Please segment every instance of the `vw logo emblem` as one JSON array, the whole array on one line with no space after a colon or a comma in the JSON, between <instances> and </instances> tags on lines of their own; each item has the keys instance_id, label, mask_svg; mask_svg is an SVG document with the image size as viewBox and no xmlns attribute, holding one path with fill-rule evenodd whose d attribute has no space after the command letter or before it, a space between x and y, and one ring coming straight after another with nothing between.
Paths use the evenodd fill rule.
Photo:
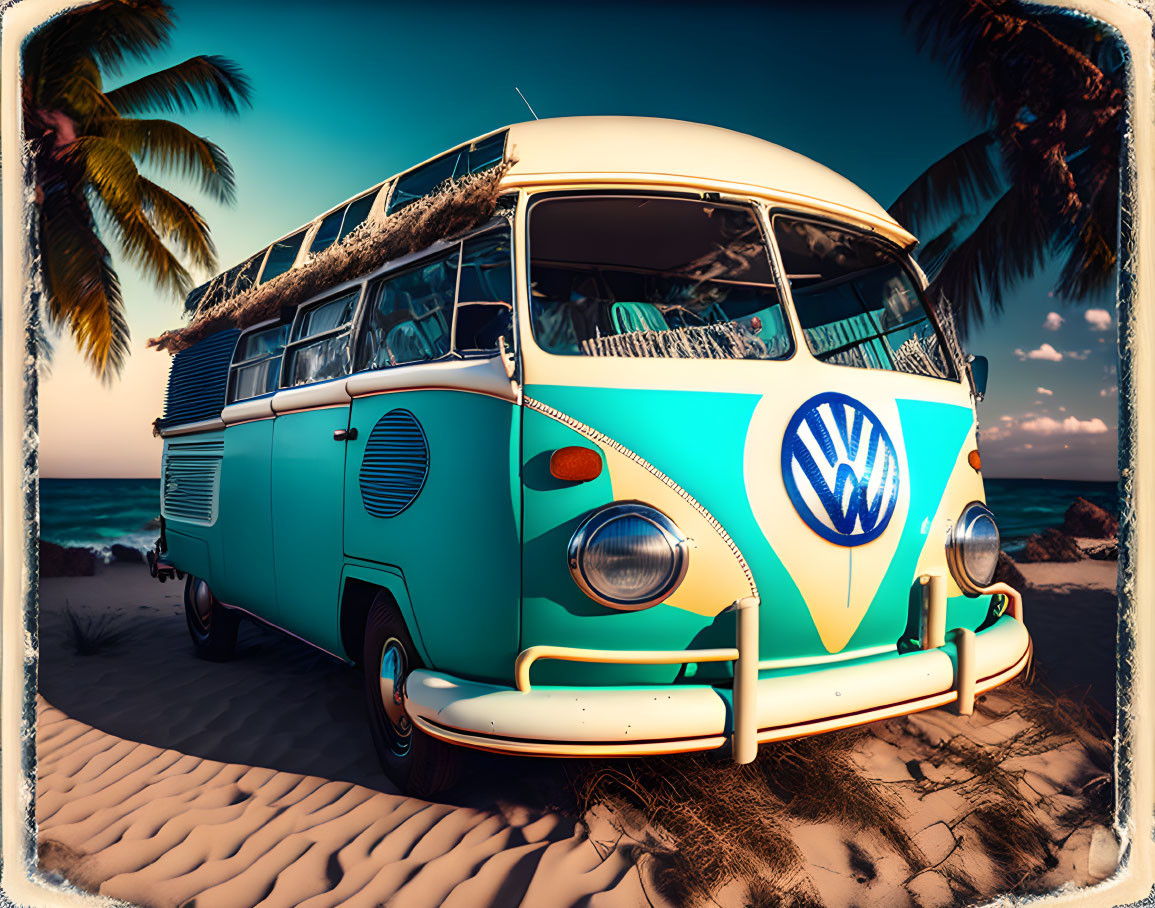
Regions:
<instances>
[{"instance_id":1,"label":"vw logo emblem","mask_svg":"<svg viewBox=\"0 0 1155 908\"><path fill-rule=\"evenodd\" d=\"M862 403L842 393L828 392L814 396L797 409L786 429L781 454L782 475L790 498L801 519L817 534L836 545L851 547L873 541L885 530L896 508L900 483L899 464L895 447L878 417Z\"/></svg>"}]
</instances>

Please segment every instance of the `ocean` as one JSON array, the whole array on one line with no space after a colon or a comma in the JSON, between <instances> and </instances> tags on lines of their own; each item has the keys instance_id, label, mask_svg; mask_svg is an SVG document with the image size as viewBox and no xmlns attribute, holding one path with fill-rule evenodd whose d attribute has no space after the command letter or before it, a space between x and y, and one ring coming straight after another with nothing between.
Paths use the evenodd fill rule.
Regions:
<instances>
[{"instance_id":1,"label":"ocean","mask_svg":"<svg viewBox=\"0 0 1155 908\"><path fill-rule=\"evenodd\" d=\"M45 478L40 480L40 508L41 538L65 546L92 547L107 557L111 545L120 544L145 551L152 548L159 534L157 528L148 525L159 517L160 479L57 479Z\"/></svg>"},{"instance_id":2,"label":"ocean","mask_svg":"<svg viewBox=\"0 0 1155 908\"><path fill-rule=\"evenodd\" d=\"M1062 480L1025 479L984 479L988 507L994 514L1002 537L1004 550L1013 556L1022 548L1027 537L1049 527L1061 525L1066 511L1076 497L1082 497L1102 507L1117 518L1119 514L1118 483Z\"/></svg>"},{"instance_id":3,"label":"ocean","mask_svg":"<svg viewBox=\"0 0 1155 908\"><path fill-rule=\"evenodd\" d=\"M159 479L42 479L40 483L41 535L43 539L67 546L88 546L107 554L110 546L117 543L143 550L151 548L159 534L147 525L159 515ZM998 521L1005 549L1013 555L1031 534L1062 523L1064 513L1076 496L1083 496L1118 516L1117 487L1115 483L1032 479L986 479L987 502Z\"/></svg>"}]
</instances>

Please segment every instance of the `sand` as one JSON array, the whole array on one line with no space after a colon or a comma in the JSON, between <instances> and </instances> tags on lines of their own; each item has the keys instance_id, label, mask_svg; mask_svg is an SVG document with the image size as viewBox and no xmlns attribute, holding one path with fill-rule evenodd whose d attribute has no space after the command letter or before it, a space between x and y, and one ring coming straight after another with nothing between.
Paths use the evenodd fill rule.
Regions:
<instances>
[{"instance_id":1,"label":"sand","mask_svg":"<svg viewBox=\"0 0 1155 908\"><path fill-rule=\"evenodd\" d=\"M152 905L245 906L405 905L574 904L596 894L592 904L633 905L644 901L636 865L617 847L599 848L555 814L520 823L494 813L421 801L317 777L213 761L118 738L71 719L41 700L39 718L39 774L37 806L42 864L49 870L63 870L73 882L123 900Z\"/></svg>"},{"instance_id":2,"label":"sand","mask_svg":"<svg viewBox=\"0 0 1155 908\"><path fill-rule=\"evenodd\" d=\"M41 583L37 814L43 866L83 887L148 906L396 904L401 905L660 905L703 901L694 864L702 839L685 839L675 815L698 817L721 790L734 801L717 830L725 847L736 849L728 878L709 884L718 904L746 904L757 892L805 894L809 904L941 905L982 900L1017 883L1022 892L1089 884L1112 873L1118 849L1109 827L1110 753L1084 728L1055 727L1045 716L1050 695L1015 683L987 696L972 718L938 710L874 725L840 743L829 736L771 749L746 771L704 760L608 761L600 766L684 780L677 804L641 811L608 793L592 809L575 794L574 780L591 779L590 764L471 755L464 781L435 804L401 796L380 772L364 723L357 673L300 643L245 621L234 662L207 663L193 656L182 613L180 584L157 584L141 566L109 565L92 578L48 578ZM1096 704L1113 704L1114 598L1106 589L1078 586L1069 578L1029 591L1025 607L1042 677ZM812 808L779 787L789 760L828 744L914 846L900 847L837 802ZM725 829L730 816L759 816L783 831L783 852L794 855L785 876ZM992 803L1043 843L1020 860L1007 861ZM81 657L71 649L67 606L89 623L104 621L107 645Z\"/></svg>"},{"instance_id":3,"label":"sand","mask_svg":"<svg viewBox=\"0 0 1155 908\"><path fill-rule=\"evenodd\" d=\"M1052 591L1075 592L1086 590L1109 592L1113 594L1116 590L1117 562L1106 560L1101 561L1086 559L1073 562L1049 562L1017 563L1017 566L1031 585L1031 592L1041 589Z\"/></svg>"}]
</instances>

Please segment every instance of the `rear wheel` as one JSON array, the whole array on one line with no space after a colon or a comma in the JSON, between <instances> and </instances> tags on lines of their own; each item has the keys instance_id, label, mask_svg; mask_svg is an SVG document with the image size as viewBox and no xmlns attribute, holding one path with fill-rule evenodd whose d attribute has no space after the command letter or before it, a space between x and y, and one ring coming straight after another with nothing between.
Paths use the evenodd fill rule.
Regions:
<instances>
[{"instance_id":1,"label":"rear wheel","mask_svg":"<svg viewBox=\"0 0 1155 908\"><path fill-rule=\"evenodd\" d=\"M387 593L381 591L373 601L366 620L363 654L364 691L372 740L385 773L402 790L417 797L427 797L447 788L457 779L460 755L455 748L429 736L414 726L404 707L404 683L410 672L422 665L399 609Z\"/></svg>"},{"instance_id":2,"label":"rear wheel","mask_svg":"<svg viewBox=\"0 0 1155 908\"><path fill-rule=\"evenodd\" d=\"M190 574L186 579L184 598L185 613L189 631L195 650L200 657L213 661L225 661L233 657L238 631L239 617L235 612L224 607L216 598L205 581Z\"/></svg>"}]
</instances>

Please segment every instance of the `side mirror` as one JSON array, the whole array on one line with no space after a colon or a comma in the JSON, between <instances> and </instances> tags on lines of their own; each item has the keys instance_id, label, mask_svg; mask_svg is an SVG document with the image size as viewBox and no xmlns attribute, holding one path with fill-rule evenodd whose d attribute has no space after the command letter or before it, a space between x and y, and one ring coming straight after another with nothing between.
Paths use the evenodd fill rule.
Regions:
<instances>
[{"instance_id":1,"label":"side mirror","mask_svg":"<svg viewBox=\"0 0 1155 908\"><path fill-rule=\"evenodd\" d=\"M987 387L989 371L989 362L985 356L973 356L968 356L968 364L976 396L979 401L983 400Z\"/></svg>"}]
</instances>

